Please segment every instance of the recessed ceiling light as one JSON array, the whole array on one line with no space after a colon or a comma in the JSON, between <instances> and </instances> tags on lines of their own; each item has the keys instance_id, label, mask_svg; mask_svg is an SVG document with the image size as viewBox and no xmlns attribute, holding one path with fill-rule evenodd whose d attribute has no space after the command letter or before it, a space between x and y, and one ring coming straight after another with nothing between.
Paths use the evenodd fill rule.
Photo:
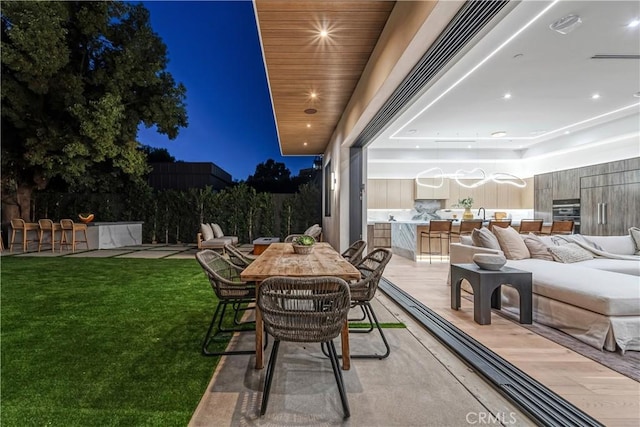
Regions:
<instances>
[{"instance_id":1,"label":"recessed ceiling light","mask_svg":"<svg viewBox=\"0 0 640 427\"><path fill-rule=\"evenodd\" d=\"M307 142L304 142L303 145L306 146L307 146Z\"/></svg>"},{"instance_id":2,"label":"recessed ceiling light","mask_svg":"<svg viewBox=\"0 0 640 427\"><path fill-rule=\"evenodd\" d=\"M564 132L565 135L568 134L572 133L571 132L567 130L567 131Z\"/></svg>"},{"instance_id":3,"label":"recessed ceiling light","mask_svg":"<svg viewBox=\"0 0 640 427\"><path fill-rule=\"evenodd\" d=\"M631 28L636 27L639 25L640 25L640 19L637 19L637 18L629 22L629 24L627 26Z\"/></svg>"},{"instance_id":4,"label":"recessed ceiling light","mask_svg":"<svg viewBox=\"0 0 640 427\"><path fill-rule=\"evenodd\" d=\"M509 99L513 96L509 93L505 93L503 96L503 99Z\"/></svg>"},{"instance_id":5,"label":"recessed ceiling light","mask_svg":"<svg viewBox=\"0 0 640 427\"><path fill-rule=\"evenodd\" d=\"M491 136L496 138L501 137L503 137L507 135L507 132L505 131L497 131L492 133L491 132Z\"/></svg>"},{"instance_id":6,"label":"recessed ceiling light","mask_svg":"<svg viewBox=\"0 0 640 427\"><path fill-rule=\"evenodd\" d=\"M324 38L328 36L328 31L325 29L321 29L319 33L320 37Z\"/></svg>"},{"instance_id":7,"label":"recessed ceiling light","mask_svg":"<svg viewBox=\"0 0 640 427\"><path fill-rule=\"evenodd\" d=\"M317 110L313 108L309 108L304 110L304 113L309 114L313 114L317 113Z\"/></svg>"},{"instance_id":8,"label":"recessed ceiling light","mask_svg":"<svg viewBox=\"0 0 640 427\"><path fill-rule=\"evenodd\" d=\"M467 148L470 149L473 147L470 145L468 145Z\"/></svg>"},{"instance_id":9,"label":"recessed ceiling light","mask_svg":"<svg viewBox=\"0 0 640 427\"><path fill-rule=\"evenodd\" d=\"M309 124L308 122L306 125L307 128L310 128L311 126L310 122Z\"/></svg>"},{"instance_id":10,"label":"recessed ceiling light","mask_svg":"<svg viewBox=\"0 0 640 427\"><path fill-rule=\"evenodd\" d=\"M418 145L416 145L415 148L418 149L421 147Z\"/></svg>"},{"instance_id":11,"label":"recessed ceiling light","mask_svg":"<svg viewBox=\"0 0 640 427\"><path fill-rule=\"evenodd\" d=\"M313 99L317 98L317 94L315 92L311 92L310 95L311 98Z\"/></svg>"},{"instance_id":12,"label":"recessed ceiling light","mask_svg":"<svg viewBox=\"0 0 640 427\"><path fill-rule=\"evenodd\" d=\"M601 96L597 93L596 93L592 95L591 98L592 99L599 99L600 97Z\"/></svg>"}]
</instances>

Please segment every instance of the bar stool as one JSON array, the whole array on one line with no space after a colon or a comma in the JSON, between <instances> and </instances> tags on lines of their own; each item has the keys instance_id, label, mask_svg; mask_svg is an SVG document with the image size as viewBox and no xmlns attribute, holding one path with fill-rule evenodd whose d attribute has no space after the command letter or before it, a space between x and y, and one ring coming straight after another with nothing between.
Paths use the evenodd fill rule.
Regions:
<instances>
[{"instance_id":1,"label":"bar stool","mask_svg":"<svg viewBox=\"0 0 640 427\"><path fill-rule=\"evenodd\" d=\"M462 219L460 223L459 230L456 232L452 230L452 234L459 237L463 235L468 235L472 234L473 230L482 228L483 221L480 219L466 220Z\"/></svg>"},{"instance_id":2,"label":"bar stool","mask_svg":"<svg viewBox=\"0 0 640 427\"><path fill-rule=\"evenodd\" d=\"M62 251L62 246L71 246L73 252L75 252L78 243L84 243L88 250L87 225L85 224L78 224L74 223L71 219L61 219L60 224L62 233L60 245ZM76 237L77 232L82 232L84 235L84 240L77 240ZM71 242L69 242L67 233L71 233L70 240L71 238Z\"/></svg>"},{"instance_id":3,"label":"bar stool","mask_svg":"<svg viewBox=\"0 0 640 427\"><path fill-rule=\"evenodd\" d=\"M552 222L550 233L551 235L556 234L573 234L574 222L573 220L557 220Z\"/></svg>"},{"instance_id":4,"label":"bar stool","mask_svg":"<svg viewBox=\"0 0 640 427\"><path fill-rule=\"evenodd\" d=\"M38 242L37 238L29 239L29 231L33 231L37 232L39 228L38 223L26 223L23 219L17 218L11 220L12 235L10 243L10 252L13 252L15 241L16 236L17 232L22 232L22 240L23 252L26 252L28 249L29 242Z\"/></svg>"},{"instance_id":5,"label":"bar stool","mask_svg":"<svg viewBox=\"0 0 640 427\"><path fill-rule=\"evenodd\" d=\"M537 235L541 233L543 224L543 219L524 219L520 221L519 234L524 234L533 233Z\"/></svg>"},{"instance_id":6,"label":"bar stool","mask_svg":"<svg viewBox=\"0 0 640 427\"><path fill-rule=\"evenodd\" d=\"M489 231L492 231L493 226L494 227L499 227L506 228L510 227L512 220L510 219L502 219L500 220L490 220L488 226Z\"/></svg>"},{"instance_id":7,"label":"bar stool","mask_svg":"<svg viewBox=\"0 0 640 427\"><path fill-rule=\"evenodd\" d=\"M442 245L442 240L446 239L449 245L451 242L451 236L452 220L430 220L429 224L429 228L427 232L421 231L420 248L420 254L424 253L422 246L423 239L427 237L428 247L430 265L432 261L431 238L435 238L439 240L441 262L443 258Z\"/></svg>"},{"instance_id":8,"label":"bar stool","mask_svg":"<svg viewBox=\"0 0 640 427\"><path fill-rule=\"evenodd\" d=\"M62 232L59 240L56 240L56 233L60 231L61 233L61 226L59 223L55 223L50 219L41 219L38 221L39 229L39 237L38 252L40 252L44 241L45 233L50 233L50 240L51 248L52 252L55 252L55 246L56 242L61 244Z\"/></svg>"}]
</instances>

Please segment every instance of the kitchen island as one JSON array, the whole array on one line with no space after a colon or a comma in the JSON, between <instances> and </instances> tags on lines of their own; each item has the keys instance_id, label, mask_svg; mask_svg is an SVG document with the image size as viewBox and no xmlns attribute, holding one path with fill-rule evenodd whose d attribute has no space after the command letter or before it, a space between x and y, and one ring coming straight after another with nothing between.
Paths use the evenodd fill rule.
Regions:
<instances>
[{"instance_id":1,"label":"kitchen island","mask_svg":"<svg viewBox=\"0 0 640 427\"><path fill-rule=\"evenodd\" d=\"M415 261L417 261L420 250L420 232L428 230L429 221L395 221L391 223L391 249L393 253Z\"/></svg>"}]
</instances>

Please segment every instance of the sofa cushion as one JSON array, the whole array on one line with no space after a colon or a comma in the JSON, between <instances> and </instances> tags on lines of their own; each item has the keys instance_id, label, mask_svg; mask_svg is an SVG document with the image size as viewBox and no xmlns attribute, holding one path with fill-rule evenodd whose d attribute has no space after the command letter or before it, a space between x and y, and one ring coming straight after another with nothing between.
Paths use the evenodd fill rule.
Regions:
<instances>
[{"instance_id":1,"label":"sofa cushion","mask_svg":"<svg viewBox=\"0 0 640 427\"><path fill-rule=\"evenodd\" d=\"M204 241L202 241L200 247L204 249L208 248L209 249L220 249L224 248L227 244L233 244L233 239L227 236L227 237L218 238L214 238Z\"/></svg>"},{"instance_id":2,"label":"sofa cushion","mask_svg":"<svg viewBox=\"0 0 640 427\"><path fill-rule=\"evenodd\" d=\"M482 247L490 249L502 250L498 241L495 235L490 231L488 229L483 227L483 228L473 230L471 235L474 246Z\"/></svg>"},{"instance_id":3,"label":"sofa cushion","mask_svg":"<svg viewBox=\"0 0 640 427\"><path fill-rule=\"evenodd\" d=\"M200 227L200 231L202 235L202 239L206 241L211 239L214 237L214 233L210 225L208 224L202 223Z\"/></svg>"},{"instance_id":4,"label":"sofa cushion","mask_svg":"<svg viewBox=\"0 0 640 427\"><path fill-rule=\"evenodd\" d=\"M640 316L640 297L638 277L636 276L582 267L582 263L566 264L535 259L507 260L507 266L533 272L533 293L608 316Z\"/></svg>"},{"instance_id":5,"label":"sofa cushion","mask_svg":"<svg viewBox=\"0 0 640 427\"><path fill-rule=\"evenodd\" d=\"M504 253L506 258L516 260L530 258L530 253L520 234L512 227L503 228L499 227L493 227L493 233L496 237L499 243L501 249Z\"/></svg>"},{"instance_id":6,"label":"sofa cushion","mask_svg":"<svg viewBox=\"0 0 640 427\"><path fill-rule=\"evenodd\" d=\"M596 257L594 258L576 263L576 265L605 271L608 271L637 276L640 276L640 258L638 261L623 259L613 259ZM638 284L640 285L640 278ZM640 294L640 289L638 291Z\"/></svg>"},{"instance_id":7,"label":"sofa cushion","mask_svg":"<svg viewBox=\"0 0 640 427\"><path fill-rule=\"evenodd\" d=\"M523 240L529 251L531 258L541 259L550 261L554 260L551 254L548 250L548 245L538 236L532 233L523 237Z\"/></svg>"},{"instance_id":8,"label":"sofa cushion","mask_svg":"<svg viewBox=\"0 0 640 427\"><path fill-rule=\"evenodd\" d=\"M213 234L215 238L220 238L224 237L224 234L220 226L219 225L214 223L215 224L211 224L212 230L213 230Z\"/></svg>"},{"instance_id":9,"label":"sofa cushion","mask_svg":"<svg viewBox=\"0 0 640 427\"><path fill-rule=\"evenodd\" d=\"M629 230L630 235L632 238L634 243L635 249L635 255L640 255L640 228L636 227L631 227Z\"/></svg>"},{"instance_id":10,"label":"sofa cushion","mask_svg":"<svg viewBox=\"0 0 640 427\"><path fill-rule=\"evenodd\" d=\"M575 243L568 243L563 245L557 246L552 246L548 247L548 250L551 254L554 260L563 263L573 263L593 259L593 254L587 250Z\"/></svg>"}]
</instances>

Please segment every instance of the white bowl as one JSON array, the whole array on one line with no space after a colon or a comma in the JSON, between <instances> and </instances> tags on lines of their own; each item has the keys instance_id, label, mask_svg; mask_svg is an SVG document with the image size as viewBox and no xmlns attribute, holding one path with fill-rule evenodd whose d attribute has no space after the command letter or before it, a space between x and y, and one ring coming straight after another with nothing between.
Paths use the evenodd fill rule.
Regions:
<instances>
[{"instance_id":1,"label":"white bowl","mask_svg":"<svg viewBox=\"0 0 640 427\"><path fill-rule=\"evenodd\" d=\"M492 270L494 271L499 270L505 265L507 260L503 255L491 254L475 254L473 257L473 261L479 268L487 270Z\"/></svg>"}]
</instances>

